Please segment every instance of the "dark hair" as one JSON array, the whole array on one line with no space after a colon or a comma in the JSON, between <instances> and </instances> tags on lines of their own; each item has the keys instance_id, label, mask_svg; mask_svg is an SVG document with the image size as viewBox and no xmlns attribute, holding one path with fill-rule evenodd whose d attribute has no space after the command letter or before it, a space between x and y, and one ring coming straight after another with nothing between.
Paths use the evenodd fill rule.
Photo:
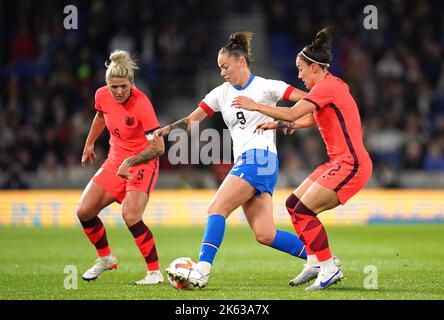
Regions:
<instances>
[{"instance_id":1,"label":"dark hair","mask_svg":"<svg viewBox=\"0 0 444 320\"><path fill-rule=\"evenodd\" d=\"M229 55L233 55L237 57L244 56L248 66L250 66L251 61L253 61L251 49L251 45L253 33L248 31L242 32L237 32L230 35L230 42L220 49L220 53L226 53Z\"/></svg>"},{"instance_id":2,"label":"dark hair","mask_svg":"<svg viewBox=\"0 0 444 320\"><path fill-rule=\"evenodd\" d=\"M331 49L331 45L333 37L331 27L326 27L321 30L317 33L313 42L305 47L297 56L302 59L311 66L312 63L316 63L324 68L328 67L331 63L332 59Z\"/></svg>"}]
</instances>

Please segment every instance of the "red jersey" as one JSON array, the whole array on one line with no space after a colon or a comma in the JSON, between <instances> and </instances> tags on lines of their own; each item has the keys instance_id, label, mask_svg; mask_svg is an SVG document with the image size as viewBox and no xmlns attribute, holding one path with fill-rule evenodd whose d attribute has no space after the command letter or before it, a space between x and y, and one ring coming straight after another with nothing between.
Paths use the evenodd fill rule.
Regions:
<instances>
[{"instance_id":1,"label":"red jersey","mask_svg":"<svg viewBox=\"0 0 444 320\"><path fill-rule=\"evenodd\" d=\"M317 83L303 99L313 103L317 107L314 112L314 116L327 149L328 154L331 162L337 162L344 161L353 165L357 165L368 159L369 155L363 143L362 134L361 122L358 108L355 101L349 91L348 85L339 78L328 73L321 82Z\"/></svg>"},{"instance_id":2,"label":"red jersey","mask_svg":"<svg viewBox=\"0 0 444 320\"><path fill-rule=\"evenodd\" d=\"M146 137L146 133L159 128L159 124L151 102L143 92L133 86L130 96L126 102L122 104L115 101L107 86L103 86L96 91L95 98L95 109L99 111L103 112L106 126L110 133L108 160L117 167L127 158L136 155L148 147L150 143ZM150 163L155 161L157 159L153 159Z\"/></svg>"}]
</instances>

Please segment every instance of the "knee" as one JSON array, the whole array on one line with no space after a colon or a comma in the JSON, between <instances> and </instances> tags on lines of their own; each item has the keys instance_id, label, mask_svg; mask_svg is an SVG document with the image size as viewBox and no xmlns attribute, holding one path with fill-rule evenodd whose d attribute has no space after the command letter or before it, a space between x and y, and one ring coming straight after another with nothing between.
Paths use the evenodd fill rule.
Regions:
<instances>
[{"instance_id":1,"label":"knee","mask_svg":"<svg viewBox=\"0 0 444 320\"><path fill-rule=\"evenodd\" d=\"M97 215L94 215L93 210L91 210L82 205L79 205L76 212L77 216L80 221L88 221L94 218Z\"/></svg>"},{"instance_id":2,"label":"knee","mask_svg":"<svg viewBox=\"0 0 444 320\"><path fill-rule=\"evenodd\" d=\"M135 210L127 209L122 211L122 217L126 225L129 227L134 225L142 219L140 217Z\"/></svg>"},{"instance_id":3,"label":"knee","mask_svg":"<svg viewBox=\"0 0 444 320\"><path fill-rule=\"evenodd\" d=\"M260 244L264 245L271 246L275 237L275 233L267 232L256 232L255 235L256 241Z\"/></svg>"},{"instance_id":4,"label":"knee","mask_svg":"<svg viewBox=\"0 0 444 320\"><path fill-rule=\"evenodd\" d=\"M231 213L227 207L222 205L218 202L216 201L212 201L209 205L207 209L207 213L208 215L215 214L221 215L227 218L230 214Z\"/></svg>"},{"instance_id":5,"label":"knee","mask_svg":"<svg viewBox=\"0 0 444 320\"><path fill-rule=\"evenodd\" d=\"M288 212L290 213L288 214L292 214L295 207L299 201L298 197L296 197L292 192L291 194L287 199L285 204Z\"/></svg>"}]
</instances>

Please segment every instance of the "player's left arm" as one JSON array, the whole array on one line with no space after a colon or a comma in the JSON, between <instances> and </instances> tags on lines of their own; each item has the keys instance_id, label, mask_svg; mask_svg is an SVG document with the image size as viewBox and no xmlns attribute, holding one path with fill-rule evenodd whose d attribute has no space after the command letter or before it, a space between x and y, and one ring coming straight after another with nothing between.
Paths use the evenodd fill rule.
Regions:
<instances>
[{"instance_id":1,"label":"player's left arm","mask_svg":"<svg viewBox=\"0 0 444 320\"><path fill-rule=\"evenodd\" d=\"M313 112L311 112L292 122L285 121L281 120L278 120L276 124L277 128L278 129L282 129L283 133L287 135L292 135L296 130L297 129L307 128L315 126L317 124L315 120Z\"/></svg>"},{"instance_id":2,"label":"player's left arm","mask_svg":"<svg viewBox=\"0 0 444 320\"><path fill-rule=\"evenodd\" d=\"M260 131L279 129L286 135L291 135L298 129L311 127L317 124L316 123L313 113L311 112L293 122L285 121L281 120L264 122L257 125L255 131L256 132L262 132Z\"/></svg>"},{"instance_id":3,"label":"player's left arm","mask_svg":"<svg viewBox=\"0 0 444 320\"><path fill-rule=\"evenodd\" d=\"M152 141L148 147L138 154L128 158L124 160L117 171L117 175L121 177L126 179L130 179L130 175L129 171L130 167L136 166L140 164L147 163L150 161L163 155L165 151L165 147L163 139L159 139ZM147 139L149 139L148 136L147 134Z\"/></svg>"},{"instance_id":4,"label":"player's left arm","mask_svg":"<svg viewBox=\"0 0 444 320\"><path fill-rule=\"evenodd\" d=\"M150 161L154 159L163 155L165 151L165 147L164 142L161 138L156 140L152 141L148 147L140 153L136 155L126 159L127 162L130 167L149 162Z\"/></svg>"},{"instance_id":5,"label":"player's left arm","mask_svg":"<svg viewBox=\"0 0 444 320\"><path fill-rule=\"evenodd\" d=\"M314 111L316 108L315 104L303 99L298 101L294 106L290 108L284 107L278 107L261 104L254 101L250 98L243 96L238 96L233 100L233 104L235 107L252 111L257 111L263 114L276 119L286 121L293 122L310 113Z\"/></svg>"},{"instance_id":6,"label":"player's left arm","mask_svg":"<svg viewBox=\"0 0 444 320\"><path fill-rule=\"evenodd\" d=\"M313 112L311 112L292 122L287 122L280 120L279 121L284 127L287 123L290 128L295 129L307 128L315 126L317 124L315 120Z\"/></svg>"}]
</instances>

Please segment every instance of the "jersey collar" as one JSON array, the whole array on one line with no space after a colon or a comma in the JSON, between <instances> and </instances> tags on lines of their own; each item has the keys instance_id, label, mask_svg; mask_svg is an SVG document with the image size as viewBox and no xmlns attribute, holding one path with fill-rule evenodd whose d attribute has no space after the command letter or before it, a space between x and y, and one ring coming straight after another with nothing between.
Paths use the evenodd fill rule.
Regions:
<instances>
[{"instance_id":1,"label":"jersey collar","mask_svg":"<svg viewBox=\"0 0 444 320\"><path fill-rule=\"evenodd\" d=\"M245 86L232 85L232 87L239 91L241 91L245 89L250 85L254 78L255 77L253 73L252 74L251 72L250 77L248 81Z\"/></svg>"}]
</instances>

